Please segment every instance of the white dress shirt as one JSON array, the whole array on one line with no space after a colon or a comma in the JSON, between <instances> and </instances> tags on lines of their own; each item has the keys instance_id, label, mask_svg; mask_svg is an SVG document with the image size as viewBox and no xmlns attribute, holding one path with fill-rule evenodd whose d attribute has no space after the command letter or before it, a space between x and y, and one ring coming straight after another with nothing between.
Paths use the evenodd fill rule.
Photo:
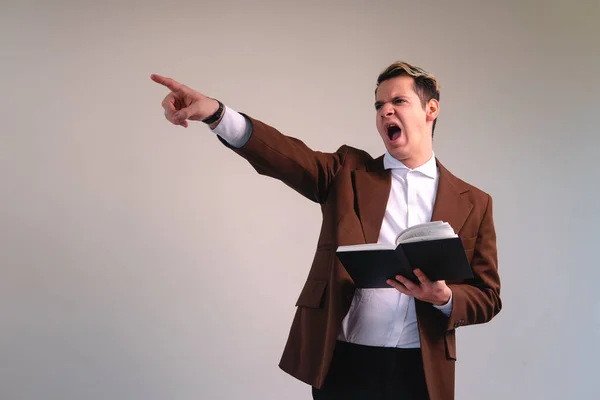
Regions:
<instances>
[{"instance_id":1,"label":"white dress shirt","mask_svg":"<svg viewBox=\"0 0 600 400\"><path fill-rule=\"evenodd\" d=\"M337 339L359 344L384 347L418 348L420 344L414 297L405 295L393 288L383 289L356 289L349 311L342 323L342 329ZM410 169L387 152L384 156L384 168L391 169L391 188L378 240L381 244L395 244L396 239L402 231L413 225L431 221L438 183L438 172L434 154L426 163L415 169ZM437 308L449 316L452 305L450 300L446 305Z\"/></svg>"},{"instance_id":2,"label":"white dress shirt","mask_svg":"<svg viewBox=\"0 0 600 400\"><path fill-rule=\"evenodd\" d=\"M364 345L386 347L419 348L420 344L414 297L404 295L392 287L383 289L356 289L348 314L344 318L338 340ZM408 227L431 220L438 184L438 173L434 153L426 163L415 169L410 169L387 152L384 156L384 168L391 169L392 181L391 188L379 236L378 243L393 244L400 233ZM234 147L241 148L251 137L251 127L245 117L226 106L223 118L213 131ZM452 297L449 302L442 306L432 305L449 317L452 307Z\"/></svg>"}]
</instances>

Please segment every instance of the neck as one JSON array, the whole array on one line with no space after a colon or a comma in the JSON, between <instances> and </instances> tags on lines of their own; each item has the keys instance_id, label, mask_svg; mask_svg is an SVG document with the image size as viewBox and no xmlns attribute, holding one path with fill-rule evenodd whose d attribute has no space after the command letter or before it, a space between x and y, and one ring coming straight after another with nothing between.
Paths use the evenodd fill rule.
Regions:
<instances>
[{"instance_id":1,"label":"neck","mask_svg":"<svg viewBox=\"0 0 600 400\"><path fill-rule=\"evenodd\" d=\"M418 155L403 158L398 155L393 155L395 154L390 153L394 158L400 161L407 167L411 169L417 168L423 165L429 161L433 155L433 150L428 151Z\"/></svg>"}]
</instances>

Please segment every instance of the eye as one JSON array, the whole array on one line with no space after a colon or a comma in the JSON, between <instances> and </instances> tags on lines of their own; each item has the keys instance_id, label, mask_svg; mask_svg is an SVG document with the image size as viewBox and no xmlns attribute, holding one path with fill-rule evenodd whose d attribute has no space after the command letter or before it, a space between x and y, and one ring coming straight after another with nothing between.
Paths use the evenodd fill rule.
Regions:
<instances>
[{"instance_id":1,"label":"eye","mask_svg":"<svg viewBox=\"0 0 600 400\"><path fill-rule=\"evenodd\" d=\"M375 110L380 110L382 106L381 104L375 104Z\"/></svg>"},{"instance_id":2,"label":"eye","mask_svg":"<svg viewBox=\"0 0 600 400\"><path fill-rule=\"evenodd\" d=\"M405 102L405 100L400 98L395 98L393 101L394 104L400 104Z\"/></svg>"}]
</instances>

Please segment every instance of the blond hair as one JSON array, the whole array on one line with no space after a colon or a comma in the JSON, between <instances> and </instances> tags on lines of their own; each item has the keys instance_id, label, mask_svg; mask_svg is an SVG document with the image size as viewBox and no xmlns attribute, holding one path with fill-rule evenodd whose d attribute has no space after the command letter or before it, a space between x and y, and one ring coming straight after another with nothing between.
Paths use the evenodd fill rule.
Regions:
<instances>
[{"instance_id":1,"label":"blond hair","mask_svg":"<svg viewBox=\"0 0 600 400\"><path fill-rule=\"evenodd\" d=\"M414 84L414 90L420 99L423 108L425 108L428 102L432 99L439 101L440 97L440 92L439 85L436 78L421 68L402 61L397 61L388 66L378 77L375 92L376 93L379 86L382 82L400 76L409 76L413 78ZM433 122L432 135L437 121L437 117Z\"/></svg>"}]
</instances>

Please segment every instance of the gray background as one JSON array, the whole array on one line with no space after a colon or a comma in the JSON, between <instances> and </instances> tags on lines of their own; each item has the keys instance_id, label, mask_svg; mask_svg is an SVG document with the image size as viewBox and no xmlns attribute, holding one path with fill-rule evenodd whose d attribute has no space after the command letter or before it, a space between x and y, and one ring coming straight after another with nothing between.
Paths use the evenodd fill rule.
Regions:
<instances>
[{"instance_id":1,"label":"gray background","mask_svg":"<svg viewBox=\"0 0 600 400\"><path fill-rule=\"evenodd\" d=\"M457 399L595 399L600 396L597 369L600 315L596 290L600 267L594 253L598 241L597 132L600 86L600 3L596 1L303 1L76 2L4 1L0 7L0 252L0 398L4 400L41 399L308 399L310 388L280 371L277 365L313 253L320 224L320 209L280 183L257 175L244 161L223 147L206 127L196 123L186 130L166 123L159 105L167 90L149 81L150 73L166 74L300 138L316 150L333 151L345 142L379 156L384 149L374 124L373 93L376 75L394 60L405 60L430 70L441 82L441 113L434 142L436 155L457 175L494 195L504 310L490 324L458 330Z\"/></svg>"}]
</instances>

